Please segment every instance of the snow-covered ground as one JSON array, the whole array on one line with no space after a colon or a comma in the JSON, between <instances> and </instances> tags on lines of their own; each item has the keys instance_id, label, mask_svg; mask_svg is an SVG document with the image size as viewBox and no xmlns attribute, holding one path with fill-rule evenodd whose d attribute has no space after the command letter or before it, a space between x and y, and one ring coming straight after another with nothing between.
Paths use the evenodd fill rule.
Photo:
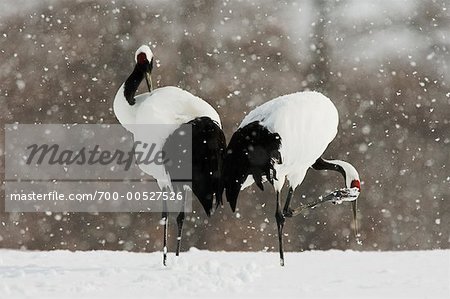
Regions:
<instances>
[{"instance_id":1,"label":"snow-covered ground","mask_svg":"<svg viewBox=\"0 0 450 299\"><path fill-rule=\"evenodd\" d=\"M287 253L285 268L278 266L278 257L276 253L258 253L212 252L192 249L178 258L170 255L169 266L165 269L161 264L161 253L137 253L104 251L76 252L62 251L40 252L0 250L0 298L158 298L179 296L185 298L329 298L450 298L450 250L395 252L370 252L314 251L299 253Z\"/></svg>"}]
</instances>

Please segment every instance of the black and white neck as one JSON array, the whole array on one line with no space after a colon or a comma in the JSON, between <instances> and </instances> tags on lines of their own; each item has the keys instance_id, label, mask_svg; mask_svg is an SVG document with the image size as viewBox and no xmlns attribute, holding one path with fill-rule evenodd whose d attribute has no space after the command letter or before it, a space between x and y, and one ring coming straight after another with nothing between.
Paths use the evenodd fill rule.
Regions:
<instances>
[{"instance_id":1,"label":"black and white neck","mask_svg":"<svg viewBox=\"0 0 450 299\"><path fill-rule=\"evenodd\" d=\"M359 191L361 191L360 180L359 175L357 171L354 166L347 162L339 160L326 160L320 157L311 167L317 170L329 170L336 171L342 174L344 178L345 182L347 188L358 188Z\"/></svg>"},{"instance_id":2,"label":"black and white neck","mask_svg":"<svg viewBox=\"0 0 450 299\"><path fill-rule=\"evenodd\" d=\"M148 88L150 93L152 91L151 76L153 65L153 54L148 46L144 45L139 48L136 52L135 57L136 64L134 70L127 79L124 84L124 96L130 106L135 104L135 100L134 96L141 82L146 78Z\"/></svg>"},{"instance_id":3,"label":"black and white neck","mask_svg":"<svg viewBox=\"0 0 450 299\"><path fill-rule=\"evenodd\" d=\"M135 117L135 107L133 106L136 102L135 97L136 92L140 84L144 78L146 79L148 88L150 92L152 91L151 73L153 66L153 54L149 46L143 45L135 52L135 60L136 64L133 71L117 92L114 101L114 112L120 123L125 124L133 124Z\"/></svg>"}]
</instances>

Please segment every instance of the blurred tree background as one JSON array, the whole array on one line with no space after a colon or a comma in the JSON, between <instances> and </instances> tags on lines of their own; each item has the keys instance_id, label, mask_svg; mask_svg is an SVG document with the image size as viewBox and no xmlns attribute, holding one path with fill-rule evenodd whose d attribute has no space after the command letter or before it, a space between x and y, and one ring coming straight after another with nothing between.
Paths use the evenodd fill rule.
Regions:
<instances>
[{"instance_id":1,"label":"blurred tree background","mask_svg":"<svg viewBox=\"0 0 450 299\"><path fill-rule=\"evenodd\" d=\"M142 44L151 43L157 62L153 75L158 86L176 85L206 100L219 111L228 140L247 112L258 105L280 95L303 90L317 90L328 96L336 105L340 114L339 134L323 156L350 161L359 170L363 183L358 207L363 245L357 245L353 237L350 205L324 205L308 213L286 220L286 250L295 251L318 249L395 250L450 248L450 171L450 85L450 1L438 0L389 0L230 1L180 1L150 0L146 1L56 0L39 1L3 0L0 6L0 143L4 142L4 123L117 123L112 110L113 98L118 88L132 70L134 51ZM162 231L159 223L160 215L149 213L0 213L0 248L89 250L98 249L145 251L161 250ZM276 249L275 198L271 187L262 192L253 186L241 193L236 214L232 214L227 203L208 219L197 202L185 225L184 249L194 246L202 249L251 251ZM338 174L310 170L292 202L294 207L344 185ZM170 235L175 236L175 217L171 217ZM1 175L4 179L4 150L2 145ZM4 193L1 193L0 208L4 212ZM172 236L170 248L176 247Z\"/></svg>"}]
</instances>

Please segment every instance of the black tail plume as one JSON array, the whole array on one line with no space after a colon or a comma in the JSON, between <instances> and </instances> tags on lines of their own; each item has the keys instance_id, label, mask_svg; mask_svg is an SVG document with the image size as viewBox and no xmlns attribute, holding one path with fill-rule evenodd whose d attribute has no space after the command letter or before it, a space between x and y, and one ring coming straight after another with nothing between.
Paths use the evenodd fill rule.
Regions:
<instances>
[{"instance_id":1,"label":"black tail plume","mask_svg":"<svg viewBox=\"0 0 450 299\"><path fill-rule=\"evenodd\" d=\"M171 153L170 164L166 165L166 169L173 179L172 173L179 171L181 164L191 160L192 178L192 189L194 194L199 200L208 216L210 216L212 210L214 198L216 199L216 207L222 203L222 196L223 190L221 178L223 162L226 146L226 142L224 134L219 125L208 117L199 117L187 123L192 126L192 140L187 140L190 136L179 134L178 130L182 130L183 126L176 130L167 140L164 146L165 152ZM185 147L186 144L192 144L191 150Z\"/></svg>"},{"instance_id":2,"label":"black tail plume","mask_svg":"<svg viewBox=\"0 0 450 299\"><path fill-rule=\"evenodd\" d=\"M276 172L274 168L274 163L282 163L279 149L281 145L281 139L278 133L271 133L268 129L261 125L257 121L249 124L244 127L237 130L233 135L227 148L225 158L222 178L227 198L233 212L235 211L237 203L237 199L242 185L249 175L252 175L258 187L263 191L263 177L273 184L273 180L276 179Z\"/></svg>"}]
</instances>

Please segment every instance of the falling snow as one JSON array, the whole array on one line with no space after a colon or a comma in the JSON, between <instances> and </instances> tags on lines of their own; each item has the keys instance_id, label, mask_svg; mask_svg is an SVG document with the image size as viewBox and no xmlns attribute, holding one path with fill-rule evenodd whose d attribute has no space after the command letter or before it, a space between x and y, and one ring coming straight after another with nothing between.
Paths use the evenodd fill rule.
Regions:
<instances>
[{"instance_id":1,"label":"falling snow","mask_svg":"<svg viewBox=\"0 0 450 299\"><path fill-rule=\"evenodd\" d=\"M280 95L302 90L317 90L328 96L337 106L340 116L339 134L323 156L351 161L359 171L362 181L359 220L363 244L359 246L352 238L351 214L349 205L325 205L286 222L286 251L299 251L317 249L397 250L449 248L450 191L449 163L450 129L449 11L447 1L330 1L226 1L109 1L42 1L6 0L0 4L0 113L2 123L117 123L112 110L112 100L119 86L133 68L132 56L137 45L150 42L155 55L154 83L158 86L177 85L207 100L216 108L224 121L225 134L229 138L244 116L254 107ZM0 213L0 247L28 249L66 249L75 250L106 249L140 251L161 250L159 215L134 213L114 214L75 214L71 213L41 214ZM195 212L187 217L183 250L193 246L211 250L276 251L276 231L273 220L275 196L269 187L264 193L250 188L242 194L236 215L226 205L208 219L194 203ZM335 174L310 170L293 201L293 206L312 200L343 185L342 179Z\"/></svg>"}]
</instances>

